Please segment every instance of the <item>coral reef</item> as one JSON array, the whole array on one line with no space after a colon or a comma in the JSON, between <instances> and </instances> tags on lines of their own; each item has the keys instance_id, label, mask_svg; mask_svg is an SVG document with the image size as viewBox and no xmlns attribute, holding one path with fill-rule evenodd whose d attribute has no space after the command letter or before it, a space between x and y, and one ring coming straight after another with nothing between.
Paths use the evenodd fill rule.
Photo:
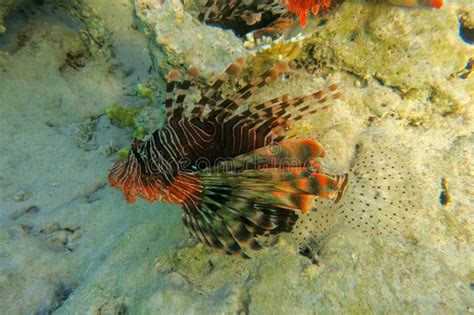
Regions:
<instances>
[{"instance_id":1,"label":"coral reef","mask_svg":"<svg viewBox=\"0 0 474 315\"><path fill-rule=\"evenodd\" d=\"M285 39L281 37L274 41L257 49L254 56L252 56L250 63L253 71L258 72L260 71L270 64L275 60L284 60L290 62L294 60L301 53L303 46L304 37L300 35L289 39Z\"/></svg>"},{"instance_id":2,"label":"coral reef","mask_svg":"<svg viewBox=\"0 0 474 315\"><path fill-rule=\"evenodd\" d=\"M204 76L210 76L221 71L234 59L246 54L239 39L235 37L231 31L224 31L218 28L211 28L197 23L189 13L185 12L182 2L178 0L163 1L147 0L132 0L137 17L137 25L150 37L150 51L155 68L159 73L166 73L173 68L183 65L199 65ZM176 35L177 30L180 36Z\"/></svg>"},{"instance_id":3,"label":"coral reef","mask_svg":"<svg viewBox=\"0 0 474 315\"><path fill-rule=\"evenodd\" d=\"M398 90L404 94L414 90L441 90L452 84L449 79L451 75L464 67L474 52L473 48L467 46L460 40L457 30L459 24L455 6L447 6L442 10L409 10L398 7L392 7L383 3L372 5L362 1L344 3L327 22L323 27L317 28L313 35L313 44L308 46L307 55L309 59L327 63L335 70L340 69L354 74L365 80L373 79L381 81L385 85Z\"/></svg>"}]
</instances>

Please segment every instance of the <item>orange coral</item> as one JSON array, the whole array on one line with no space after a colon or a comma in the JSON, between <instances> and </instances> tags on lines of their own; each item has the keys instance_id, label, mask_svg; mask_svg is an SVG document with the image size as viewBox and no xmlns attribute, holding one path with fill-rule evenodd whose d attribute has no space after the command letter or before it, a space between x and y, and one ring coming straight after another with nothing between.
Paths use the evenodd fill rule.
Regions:
<instances>
[{"instance_id":1,"label":"orange coral","mask_svg":"<svg viewBox=\"0 0 474 315\"><path fill-rule=\"evenodd\" d=\"M331 3L331 0L282 0L282 5L292 12L299 15L300 21L300 25L304 28L306 24L307 17L310 11L315 15L317 15L321 7L327 11L330 7Z\"/></svg>"}]
</instances>

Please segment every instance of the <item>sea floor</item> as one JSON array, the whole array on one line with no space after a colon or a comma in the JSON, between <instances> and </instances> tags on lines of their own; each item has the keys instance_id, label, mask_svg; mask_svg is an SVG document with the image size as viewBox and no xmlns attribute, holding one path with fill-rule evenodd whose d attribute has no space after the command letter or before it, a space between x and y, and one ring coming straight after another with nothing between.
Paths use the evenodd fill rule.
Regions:
<instances>
[{"instance_id":1,"label":"sea floor","mask_svg":"<svg viewBox=\"0 0 474 315\"><path fill-rule=\"evenodd\" d=\"M115 104L134 109L150 105L137 91L137 83L156 82L158 103L164 96L163 73L169 67L193 64L203 55L203 75L210 78L236 56L245 52L242 43L231 32L200 25L183 12L179 1L84 1L23 1L3 7L5 32L0 34L0 248L0 311L5 314L179 314L240 313L249 314L374 313L465 314L474 312L473 232L474 228L474 161L474 75L464 77L463 67L474 54L474 47L460 39L456 13L474 11L469 1L453 1L440 10L409 10L370 1L348 1L321 27L314 18L307 27L308 45L287 78L264 89L256 101L289 92L297 96L326 86L329 82L340 81L344 97L333 105L331 111L295 126L298 136L317 139L328 149L328 168L345 172L352 168L357 144L368 145L369 151L381 158L394 152L401 168L412 170L416 183L406 198L419 206L415 217L404 237L381 237L361 234L349 224L339 223L310 255L299 250L301 239L290 235L264 240L265 249L248 260L220 255L193 240L182 224L179 206L142 201L129 205L118 190L108 187L107 176L119 149L131 143L132 128L119 128L105 113ZM355 41L345 37L347 25L340 25L341 35L333 30L348 11L353 16L369 18L364 31L354 31ZM195 32L219 39L215 47L202 45L202 51L192 53L182 47L196 47L202 39L183 34L196 26ZM357 57L355 53L366 54L361 47L374 52L374 57ZM312 230L312 221L304 221L298 228ZM320 44L331 33L334 46ZM338 45L346 40L356 46L344 49ZM179 32L172 32L174 23L184 23ZM377 150L381 144L392 148L388 151ZM402 38L393 37L399 32L410 35ZM396 54L409 49L409 57Z\"/></svg>"}]
</instances>

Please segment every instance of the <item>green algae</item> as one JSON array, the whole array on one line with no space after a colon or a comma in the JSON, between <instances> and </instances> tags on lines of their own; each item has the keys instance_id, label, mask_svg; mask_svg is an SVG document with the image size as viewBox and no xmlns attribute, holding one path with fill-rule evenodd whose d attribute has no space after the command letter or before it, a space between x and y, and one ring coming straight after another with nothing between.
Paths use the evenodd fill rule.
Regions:
<instances>
[{"instance_id":1,"label":"green algae","mask_svg":"<svg viewBox=\"0 0 474 315\"><path fill-rule=\"evenodd\" d=\"M156 113L158 106L157 104L158 100L155 95L158 86L157 82L151 79L149 79L141 83L137 84L136 90L138 97L147 100L147 104L141 107L135 108L124 107L118 104L114 104L104 111L111 122L121 128L129 128L133 129L132 135L132 139L143 140L148 135L150 131L156 129L159 125L159 118ZM118 157L122 159L127 157L130 147L127 146L118 150Z\"/></svg>"},{"instance_id":2,"label":"green algae","mask_svg":"<svg viewBox=\"0 0 474 315\"><path fill-rule=\"evenodd\" d=\"M137 86L137 90L138 94L140 97L148 99L151 102L153 102L155 98L154 95L154 91L150 88L141 83L140 82Z\"/></svg>"},{"instance_id":3,"label":"green algae","mask_svg":"<svg viewBox=\"0 0 474 315\"><path fill-rule=\"evenodd\" d=\"M121 128L133 128L132 139L143 140L148 133L148 130L140 119L140 115L146 112L146 108L126 108L117 104L115 104L106 110L106 116L110 119L112 123L118 124ZM127 157L130 148L128 146L118 150L117 155L122 159Z\"/></svg>"},{"instance_id":4,"label":"green algae","mask_svg":"<svg viewBox=\"0 0 474 315\"><path fill-rule=\"evenodd\" d=\"M138 127L137 118L141 111L141 109L133 108L126 108L116 104L113 105L105 111L110 120L117 123L122 127L129 127L136 128Z\"/></svg>"}]
</instances>

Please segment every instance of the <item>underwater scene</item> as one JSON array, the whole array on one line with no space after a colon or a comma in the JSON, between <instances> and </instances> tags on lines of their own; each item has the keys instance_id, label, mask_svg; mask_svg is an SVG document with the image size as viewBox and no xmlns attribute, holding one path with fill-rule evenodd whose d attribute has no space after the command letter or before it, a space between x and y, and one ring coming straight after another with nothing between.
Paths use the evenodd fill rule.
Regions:
<instances>
[{"instance_id":1,"label":"underwater scene","mask_svg":"<svg viewBox=\"0 0 474 315\"><path fill-rule=\"evenodd\" d=\"M474 314L474 1L467 0L0 0L0 283L0 314Z\"/></svg>"}]
</instances>

